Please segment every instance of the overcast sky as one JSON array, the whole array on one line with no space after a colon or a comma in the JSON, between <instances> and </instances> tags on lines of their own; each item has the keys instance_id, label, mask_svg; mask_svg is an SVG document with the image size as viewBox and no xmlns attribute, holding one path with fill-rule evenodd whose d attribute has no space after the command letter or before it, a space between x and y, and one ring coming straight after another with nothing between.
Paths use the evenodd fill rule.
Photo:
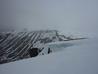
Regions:
<instances>
[{"instance_id":1,"label":"overcast sky","mask_svg":"<svg viewBox=\"0 0 98 74\"><path fill-rule=\"evenodd\" d=\"M98 0L0 0L1 5L0 8L0 31L20 30L26 28L30 30L48 29L56 29L65 33L72 34L82 34L97 35L98 29Z\"/></svg>"}]
</instances>

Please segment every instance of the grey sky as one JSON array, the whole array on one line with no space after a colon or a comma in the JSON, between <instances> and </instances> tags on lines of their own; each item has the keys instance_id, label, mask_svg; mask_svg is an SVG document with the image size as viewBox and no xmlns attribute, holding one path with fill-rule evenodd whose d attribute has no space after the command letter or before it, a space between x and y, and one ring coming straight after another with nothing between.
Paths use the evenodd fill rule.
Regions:
<instances>
[{"instance_id":1,"label":"grey sky","mask_svg":"<svg viewBox=\"0 0 98 74\"><path fill-rule=\"evenodd\" d=\"M14 30L20 30L24 28L35 30L44 29L57 29L65 33L72 34L83 34L96 35L98 31L97 29L98 27L98 0L0 0L1 6L0 12L1 10L0 16L1 14L0 23L0 31L5 31Z\"/></svg>"}]
</instances>

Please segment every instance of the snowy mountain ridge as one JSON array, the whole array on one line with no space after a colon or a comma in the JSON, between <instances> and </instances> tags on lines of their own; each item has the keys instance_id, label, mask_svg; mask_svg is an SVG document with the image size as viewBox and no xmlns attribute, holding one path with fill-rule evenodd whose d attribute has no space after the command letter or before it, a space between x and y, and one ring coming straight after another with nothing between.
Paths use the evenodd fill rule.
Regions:
<instances>
[{"instance_id":1,"label":"snowy mountain ridge","mask_svg":"<svg viewBox=\"0 0 98 74\"><path fill-rule=\"evenodd\" d=\"M9 32L5 33L5 32L0 33L0 61L1 65L3 63L5 63L18 60L27 58L34 57L40 55L49 54L49 53L57 51L58 50L54 50L56 49L52 47L48 45L46 44L53 43L67 41L75 40L86 39L84 38L77 38L67 37L63 35L59 35L58 31L56 30L41 30L39 31L31 31L15 32ZM70 44L66 46L72 46ZM58 46L54 46L57 47L59 48L59 44ZM65 46L67 45L63 45ZM54 49L52 49L50 48L52 48Z\"/></svg>"}]
</instances>

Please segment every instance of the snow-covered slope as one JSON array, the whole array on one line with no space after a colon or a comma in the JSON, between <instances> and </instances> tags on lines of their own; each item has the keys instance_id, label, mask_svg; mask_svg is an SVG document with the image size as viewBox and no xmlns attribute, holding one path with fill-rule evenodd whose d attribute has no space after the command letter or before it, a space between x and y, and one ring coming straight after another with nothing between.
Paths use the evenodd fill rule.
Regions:
<instances>
[{"instance_id":1,"label":"snow-covered slope","mask_svg":"<svg viewBox=\"0 0 98 74\"><path fill-rule=\"evenodd\" d=\"M35 58L27 59L19 61L12 62L5 64L0 65L0 74L98 74L98 39L88 39L84 40L74 41L70 42L70 43L74 45L67 48L62 48L62 46L60 47L64 50L63 51L55 53L52 53L48 55L40 56Z\"/></svg>"},{"instance_id":2,"label":"snow-covered slope","mask_svg":"<svg viewBox=\"0 0 98 74\"><path fill-rule=\"evenodd\" d=\"M49 54L51 52L55 52L59 50L59 48L58 50L59 46L64 45L62 46L66 46L66 45L63 44L59 45L51 45L53 46L46 44L48 43L55 42L68 41L80 39L82 38L77 38L67 37L63 35L59 35L58 31L56 30L41 30L39 31L30 31L14 32L9 32L5 33L7 32L0 33L0 64L9 62L18 60L32 57L32 56L34 57L40 55ZM70 44L68 45L67 43L67 47L68 46L72 44ZM54 46L56 47L58 48L54 48Z\"/></svg>"}]
</instances>

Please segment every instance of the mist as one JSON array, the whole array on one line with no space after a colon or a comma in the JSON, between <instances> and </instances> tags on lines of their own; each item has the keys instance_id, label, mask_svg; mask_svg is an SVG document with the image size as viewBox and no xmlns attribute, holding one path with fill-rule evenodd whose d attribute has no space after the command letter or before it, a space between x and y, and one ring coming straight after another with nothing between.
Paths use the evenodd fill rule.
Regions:
<instances>
[{"instance_id":1,"label":"mist","mask_svg":"<svg viewBox=\"0 0 98 74\"><path fill-rule=\"evenodd\" d=\"M76 34L92 36L97 36L98 29L98 1L96 0L0 0L1 5L0 8L0 31L14 31L12 30L20 31L26 28L29 30L40 30L55 29L61 31L62 33L69 34Z\"/></svg>"}]
</instances>

